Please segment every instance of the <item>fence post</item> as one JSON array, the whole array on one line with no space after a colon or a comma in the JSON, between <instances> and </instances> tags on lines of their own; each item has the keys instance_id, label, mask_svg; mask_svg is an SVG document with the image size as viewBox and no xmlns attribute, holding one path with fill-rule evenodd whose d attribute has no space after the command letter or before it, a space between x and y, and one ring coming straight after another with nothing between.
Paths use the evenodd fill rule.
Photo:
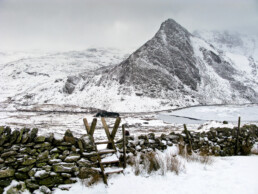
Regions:
<instances>
[{"instance_id":1,"label":"fence post","mask_svg":"<svg viewBox=\"0 0 258 194\"><path fill-rule=\"evenodd\" d=\"M125 143L126 145L125 134L125 127L123 123L122 128L123 142L123 168L126 168L126 146Z\"/></svg>"},{"instance_id":2,"label":"fence post","mask_svg":"<svg viewBox=\"0 0 258 194\"><path fill-rule=\"evenodd\" d=\"M239 154L238 153L238 149L239 145L238 147L239 142L239 138L240 128L241 117L239 117L238 120L238 125L236 137L235 150L235 155Z\"/></svg>"},{"instance_id":3,"label":"fence post","mask_svg":"<svg viewBox=\"0 0 258 194\"><path fill-rule=\"evenodd\" d=\"M190 151L189 149L189 154L193 153L192 152L192 143L190 137L190 133L187 129L186 124L184 124L184 131L186 135L187 139L189 143Z\"/></svg>"}]
</instances>

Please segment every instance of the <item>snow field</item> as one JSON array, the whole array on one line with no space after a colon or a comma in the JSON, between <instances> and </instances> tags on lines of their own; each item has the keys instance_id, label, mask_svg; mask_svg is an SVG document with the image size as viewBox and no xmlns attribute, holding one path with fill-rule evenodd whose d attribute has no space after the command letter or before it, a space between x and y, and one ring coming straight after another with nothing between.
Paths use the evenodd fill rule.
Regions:
<instances>
[{"instance_id":1,"label":"snow field","mask_svg":"<svg viewBox=\"0 0 258 194\"><path fill-rule=\"evenodd\" d=\"M180 162L184 162L185 170L180 172L178 176L172 172L168 172L163 176L159 174L159 172L149 175L143 174L136 176L132 167L128 167L125 171L125 174L113 175L108 178L109 185L107 187L101 182L90 187L86 187L79 182L73 185L69 191L64 191L57 189L53 194L74 193L101 194L120 194L122 190L124 194L155 194L157 193L162 194L173 193L182 194L180 193L189 194L204 194L208 193L213 194L244 194L254 194L258 192L258 186L257 182L258 176L258 156L237 156L233 157L213 157L214 162L211 164L205 164L192 161L188 162L183 157Z\"/></svg>"}]
</instances>

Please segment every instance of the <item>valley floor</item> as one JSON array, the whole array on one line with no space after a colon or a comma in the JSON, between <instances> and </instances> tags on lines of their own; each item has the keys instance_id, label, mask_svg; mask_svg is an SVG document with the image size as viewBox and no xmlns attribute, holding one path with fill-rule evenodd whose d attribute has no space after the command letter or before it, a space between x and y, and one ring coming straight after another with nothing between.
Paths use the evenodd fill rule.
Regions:
<instances>
[{"instance_id":1,"label":"valley floor","mask_svg":"<svg viewBox=\"0 0 258 194\"><path fill-rule=\"evenodd\" d=\"M183 124L187 124L188 130L193 131L203 131L208 130L212 127L229 127L231 128L237 125L238 116L241 116L241 124L258 124L258 104L253 104L251 105L235 105L213 106L207 106L193 107L172 111L137 113L121 113L120 115L122 120L120 124L126 124L126 129L132 134L130 135L144 134L152 132L158 135L163 133L167 134L173 131L176 132L181 132L183 129ZM71 130L75 136L79 137L87 132L86 131L83 122L83 118L87 118L88 122L91 123L94 117L94 114L77 112L71 112L72 109L66 112L36 111L25 112L19 111L8 111L4 110L0 111L0 125L6 125L11 127L12 129L25 127L30 128L39 128L39 134L45 134L54 133L57 138L62 136L67 129ZM95 133L95 137L100 140L106 138L100 119L98 119ZM115 122L115 118L106 118L108 126L112 128ZM120 128L116 137L118 139L122 137ZM228 124L223 124L223 121L228 121Z\"/></svg>"},{"instance_id":2,"label":"valley floor","mask_svg":"<svg viewBox=\"0 0 258 194\"><path fill-rule=\"evenodd\" d=\"M73 185L72 186L69 191L64 191L57 189L53 194L77 193L98 194L121 194L119 193L128 194L169 194L167 193L185 194L189 193L194 194L254 194L258 193L258 186L257 182L258 178L258 156L251 156L217 157L214 158L214 163L206 165L194 162L185 162L185 171L177 175L173 173L168 173L164 176L156 174L151 175L147 177L142 175L135 176L131 168L126 169L125 175L122 174L118 175L113 175L108 181L110 186L106 186L102 183L97 184L88 188L79 182Z\"/></svg>"}]
</instances>

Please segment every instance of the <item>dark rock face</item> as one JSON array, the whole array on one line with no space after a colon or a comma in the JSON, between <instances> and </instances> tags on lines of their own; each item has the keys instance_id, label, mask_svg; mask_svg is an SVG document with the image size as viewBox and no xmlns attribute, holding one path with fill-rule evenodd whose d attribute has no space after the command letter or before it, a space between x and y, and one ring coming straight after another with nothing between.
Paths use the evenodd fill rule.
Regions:
<instances>
[{"instance_id":1,"label":"dark rock face","mask_svg":"<svg viewBox=\"0 0 258 194\"><path fill-rule=\"evenodd\" d=\"M195 60L193 57L194 54L189 37L190 37L190 33L181 26L171 19L170 19L161 24L160 29L152 39L145 44L120 65L122 68L119 80L121 84L128 82L136 84L144 84L145 81L155 81L150 79L150 75L154 74L156 78L161 79L160 84L168 83L168 79L170 79L172 83L174 75L179 78L183 83L195 90L197 89L197 85L200 81L200 77L198 69L195 66ZM165 70L168 77L162 78Z\"/></svg>"},{"instance_id":2,"label":"dark rock face","mask_svg":"<svg viewBox=\"0 0 258 194\"><path fill-rule=\"evenodd\" d=\"M74 90L76 85L79 83L80 79L80 77L74 76L68 76L68 77L63 90L64 90L65 93L72 94Z\"/></svg>"}]
</instances>

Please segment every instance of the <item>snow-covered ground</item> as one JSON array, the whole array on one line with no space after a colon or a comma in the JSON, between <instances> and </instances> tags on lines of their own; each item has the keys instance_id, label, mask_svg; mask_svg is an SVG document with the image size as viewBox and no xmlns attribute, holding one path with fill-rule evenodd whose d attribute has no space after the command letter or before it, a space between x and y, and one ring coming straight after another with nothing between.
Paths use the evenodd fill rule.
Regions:
<instances>
[{"instance_id":1,"label":"snow-covered ground","mask_svg":"<svg viewBox=\"0 0 258 194\"><path fill-rule=\"evenodd\" d=\"M126 129L129 130L132 135L141 134L145 134L153 132L157 135L164 133L168 134L173 131L176 132L181 132L183 129L183 124L187 124L188 129L191 131L204 131L208 130L212 127L229 127L231 128L237 125L238 116L241 116L241 125L248 124L258 124L258 105L234 105L229 106L204 106L188 108L174 111L164 111L160 113L156 112L144 113L121 113L120 115L122 119L121 124L126 124ZM31 128L38 127L40 134L54 133L57 137L61 137L67 129L71 130L75 136L79 137L86 132L83 122L83 118L87 118L88 122L91 123L95 114L85 113L73 113L69 112L65 113L59 112L18 112L20 111L8 112L4 111L0 113L0 125L5 125L9 126L13 129L25 127ZM97 126L95 132L95 137L101 140L106 138L100 119L98 118ZM114 126L115 120L114 118L107 118L107 123L111 129ZM121 138L121 129L120 127L116 138ZM229 122L228 124L222 124L225 120ZM193 118L198 119L198 120L191 119Z\"/></svg>"},{"instance_id":2,"label":"snow-covered ground","mask_svg":"<svg viewBox=\"0 0 258 194\"><path fill-rule=\"evenodd\" d=\"M167 122L184 123L190 123L188 124L197 123L203 123L209 121L215 120L216 121L224 121L237 122L239 116L240 116L242 121L245 122L258 122L258 105L256 104L251 104L247 105L235 105L213 106L204 106L192 107L179 110L176 110L168 114L161 114L161 118L163 116L166 120Z\"/></svg>"},{"instance_id":3,"label":"snow-covered ground","mask_svg":"<svg viewBox=\"0 0 258 194\"><path fill-rule=\"evenodd\" d=\"M137 176L133 173L133 169L129 167L125 170L125 174L115 175L111 176L108 180L109 186L105 186L103 183L99 183L90 187L86 187L79 182L71 186L70 191L64 191L57 189L53 194L77 193L98 194L119 194L122 192L125 194L157 194L155 193L164 194L172 193L181 194L219 194L258 194L258 186L257 182L258 178L258 156L235 156L233 157L219 157L213 158L213 163L208 165L196 162L187 162L183 159L181 160L185 166L185 170L178 175L174 173L169 172L164 175L153 174L149 176L145 176L141 175Z\"/></svg>"}]
</instances>

